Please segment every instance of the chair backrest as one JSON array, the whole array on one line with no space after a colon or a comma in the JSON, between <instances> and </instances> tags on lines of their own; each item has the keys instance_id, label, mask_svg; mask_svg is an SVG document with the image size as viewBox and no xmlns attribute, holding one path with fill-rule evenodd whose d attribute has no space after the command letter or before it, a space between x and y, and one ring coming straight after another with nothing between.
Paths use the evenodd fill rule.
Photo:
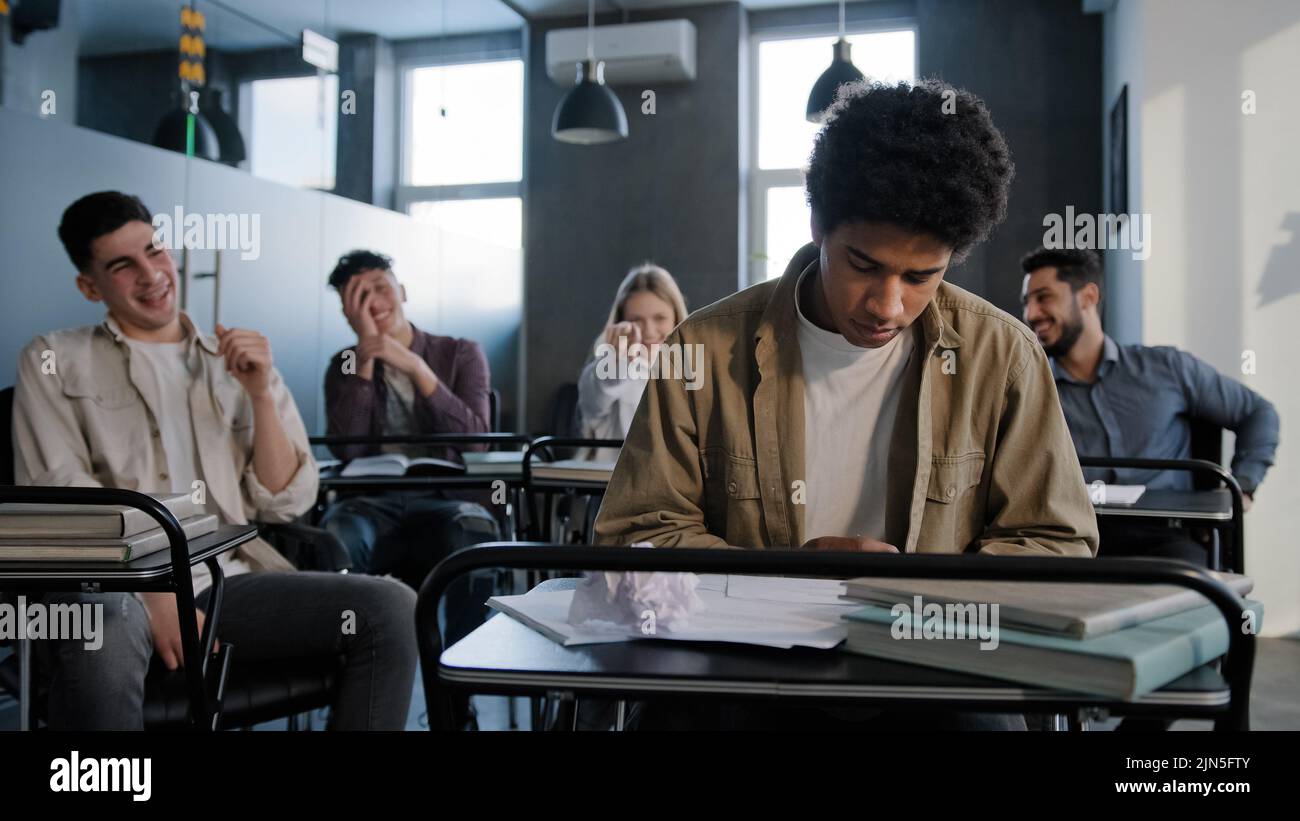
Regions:
<instances>
[{"instance_id":1,"label":"chair backrest","mask_svg":"<svg viewBox=\"0 0 1300 821\"><path fill-rule=\"evenodd\" d=\"M1209 461L1219 465L1223 465L1223 429L1218 425L1203 419L1191 418L1189 422L1190 432L1190 458ZM1219 487L1218 479L1204 474L1193 474L1194 487L1201 490Z\"/></svg>"},{"instance_id":2,"label":"chair backrest","mask_svg":"<svg viewBox=\"0 0 1300 821\"><path fill-rule=\"evenodd\" d=\"M558 437L573 438L582 436L581 426L577 409L579 396L577 383L570 382L561 384L558 389L552 406L552 410L547 433Z\"/></svg>"},{"instance_id":3,"label":"chair backrest","mask_svg":"<svg viewBox=\"0 0 1300 821\"><path fill-rule=\"evenodd\" d=\"M489 432L501 432L501 396L500 391L494 388L490 388L489 399Z\"/></svg>"},{"instance_id":4,"label":"chair backrest","mask_svg":"<svg viewBox=\"0 0 1300 821\"><path fill-rule=\"evenodd\" d=\"M13 443L12 436L12 425L14 394L14 388L10 386L0 390L0 433L4 434L0 438L0 484L7 485L13 485L15 477Z\"/></svg>"}]
</instances>

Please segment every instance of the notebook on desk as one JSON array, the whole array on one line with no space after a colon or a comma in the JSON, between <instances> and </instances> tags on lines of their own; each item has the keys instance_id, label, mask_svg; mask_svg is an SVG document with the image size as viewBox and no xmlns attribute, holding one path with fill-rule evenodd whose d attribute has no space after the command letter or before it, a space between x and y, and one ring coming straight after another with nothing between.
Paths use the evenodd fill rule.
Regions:
<instances>
[{"instance_id":1,"label":"notebook on desk","mask_svg":"<svg viewBox=\"0 0 1300 821\"><path fill-rule=\"evenodd\" d=\"M1191 589L1174 585L1104 584L1055 582L1017 582L863 577L846 581L844 595L848 599L888 608L899 603L911 605L914 597L943 606L951 604L999 604L999 619L1003 626L1040 633L1054 633L1078 639L1095 637L1208 604L1206 598ZM1253 590L1253 579L1242 575L1209 571L1238 595L1245 596Z\"/></svg>"},{"instance_id":2,"label":"notebook on desk","mask_svg":"<svg viewBox=\"0 0 1300 821\"><path fill-rule=\"evenodd\" d=\"M990 631L947 613L933 622L923 613L899 611L897 615L884 607L868 606L845 616L849 624L844 650L862 655L989 677L1019 683L1127 700L1138 698L1222 656L1229 647L1229 626L1216 606L1206 605L1089 639L1077 639L1000 627ZM1247 600L1246 607L1253 612L1256 626L1262 623L1262 604Z\"/></svg>"},{"instance_id":3,"label":"notebook on desk","mask_svg":"<svg viewBox=\"0 0 1300 821\"><path fill-rule=\"evenodd\" d=\"M165 531L159 526L121 538L98 538L77 536L9 538L0 538L0 561L102 561L127 562L169 548L170 541ZM180 520L180 525L187 539L194 539L216 531L219 525L218 516L209 514L192 516Z\"/></svg>"},{"instance_id":4,"label":"notebook on desk","mask_svg":"<svg viewBox=\"0 0 1300 821\"><path fill-rule=\"evenodd\" d=\"M463 456L467 475L473 476L480 475L508 476L512 477L522 475L523 451L490 451L486 452L465 452Z\"/></svg>"},{"instance_id":5,"label":"notebook on desk","mask_svg":"<svg viewBox=\"0 0 1300 821\"><path fill-rule=\"evenodd\" d=\"M532 478L550 481L595 482L608 483L612 475L615 465L614 461L593 461L572 459L552 462L534 464L531 469Z\"/></svg>"},{"instance_id":6,"label":"notebook on desk","mask_svg":"<svg viewBox=\"0 0 1300 821\"><path fill-rule=\"evenodd\" d=\"M0 538L32 538L41 539L68 536L108 539L124 539L145 531L159 527L157 520L143 510L125 505L5 503L0 505ZM189 493L150 494L180 521L201 512Z\"/></svg>"}]
</instances>

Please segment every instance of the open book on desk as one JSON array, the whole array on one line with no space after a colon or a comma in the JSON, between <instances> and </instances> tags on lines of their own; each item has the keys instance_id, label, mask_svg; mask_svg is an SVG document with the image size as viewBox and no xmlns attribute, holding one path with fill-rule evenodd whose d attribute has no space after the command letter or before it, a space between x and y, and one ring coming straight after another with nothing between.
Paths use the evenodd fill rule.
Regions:
<instances>
[{"instance_id":1,"label":"open book on desk","mask_svg":"<svg viewBox=\"0 0 1300 821\"><path fill-rule=\"evenodd\" d=\"M350 460L337 475L344 478L376 476L446 476L465 475L467 466L456 462L432 457L408 457L400 453L385 453L376 455L360 457Z\"/></svg>"}]
</instances>

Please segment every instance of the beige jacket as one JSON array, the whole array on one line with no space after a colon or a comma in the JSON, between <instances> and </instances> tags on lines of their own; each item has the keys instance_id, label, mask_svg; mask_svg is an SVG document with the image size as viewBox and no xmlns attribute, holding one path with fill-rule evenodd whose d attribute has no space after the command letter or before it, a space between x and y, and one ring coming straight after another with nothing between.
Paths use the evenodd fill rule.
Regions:
<instances>
[{"instance_id":1,"label":"beige jacket","mask_svg":"<svg viewBox=\"0 0 1300 821\"><path fill-rule=\"evenodd\" d=\"M168 423L148 404L138 387L142 378L117 323L110 316L100 325L57 331L36 337L20 354L14 403L13 432L16 482L23 485L104 486L148 492L171 488L158 425ZM225 369L215 336L201 334L187 315L180 314L191 346L197 346L201 368L188 397L207 499L217 507L222 523L287 522L306 512L317 499L318 472L298 410L279 373L272 371L271 384L282 425L299 455L299 467L287 487L273 494L259 482L252 463L253 433L251 404L242 386ZM257 539L237 551L255 569L291 569L291 565L270 546Z\"/></svg>"},{"instance_id":2,"label":"beige jacket","mask_svg":"<svg viewBox=\"0 0 1300 821\"><path fill-rule=\"evenodd\" d=\"M917 343L903 385L890 451L885 540L906 552L1089 556L1097 551L1097 524L1044 353L1030 331L1007 313L946 282L912 328ZM622 545L645 540L660 546L797 547L804 543L802 494L805 444L803 381L794 297L798 276L817 262L816 248L808 244L797 254L781 279L749 288L692 314L667 342L703 346L705 372L693 391L682 378L652 380L637 411L595 525L598 543Z\"/></svg>"}]
</instances>

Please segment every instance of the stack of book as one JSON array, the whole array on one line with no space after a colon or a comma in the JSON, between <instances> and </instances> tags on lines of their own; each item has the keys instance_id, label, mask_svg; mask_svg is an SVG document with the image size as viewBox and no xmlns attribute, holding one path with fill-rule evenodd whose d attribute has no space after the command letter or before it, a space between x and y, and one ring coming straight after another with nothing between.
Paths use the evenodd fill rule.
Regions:
<instances>
[{"instance_id":1,"label":"stack of book","mask_svg":"<svg viewBox=\"0 0 1300 821\"><path fill-rule=\"evenodd\" d=\"M167 535L152 516L142 510L127 506L103 505L0 503L0 561L99 561L126 562L168 548L170 544ZM192 539L214 532L220 523L216 515L204 514L188 493L153 495L178 519L187 538Z\"/></svg>"},{"instance_id":2,"label":"stack of book","mask_svg":"<svg viewBox=\"0 0 1300 821\"><path fill-rule=\"evenodd\" d=\"M963 672L1019 683L1128 700L1136 699L1227 653L1230 629L1258 629L1262 621L1262 604L1244 599L1242 623L1227 625L1220 610L1197 592L1177 586L1151 585L999 582L919 579L861 578L847 581L845 598L867 605L844 616L848 623L846 650L864 655ZM1218 572L1215 576L1241 597L1254 587L1246 576Z\"/></svg>"},{"instance_id":3,"label":"stack of book","mask_svg":"<svg viewBox=\"0 0 1300 821\"><path fill-rule=\"evenodd\" d=\"M609 483L616 464L611 461L571 459L552 462L540 462L532 466L531 471L533 479L560 482L591 483Z\"/></svg>"}]
</instances>

